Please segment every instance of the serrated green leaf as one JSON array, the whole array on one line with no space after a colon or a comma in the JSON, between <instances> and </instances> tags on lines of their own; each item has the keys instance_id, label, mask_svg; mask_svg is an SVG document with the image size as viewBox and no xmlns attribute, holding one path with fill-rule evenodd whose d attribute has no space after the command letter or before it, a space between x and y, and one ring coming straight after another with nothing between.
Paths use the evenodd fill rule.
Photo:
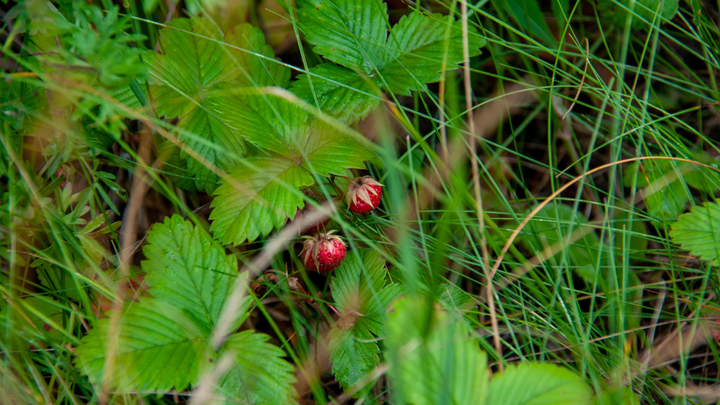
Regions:
<instances>
[{"instance_id":1,"label":"serrated green leaf","mask_svg":"<svg viewBox=\"0 0 720 405\"><path fill-rule=\"evenodd\" d=\"M303 199L297 188L313 184L313 179L303 167L297 165L294 161L277 156L263 158L251 158L228 173L231 181L224 181L215 192L217 196L211 204L214 209L210 216L212 223L210 229L218 239L225 243L239 244L246 240L252 241L261 235L265 236L274 228L282 227L288 218L293 218L296 211L304 206Z\"/></svg>"},{"instance_id":2,"label":"serrated green leaf","mask_svg":"<svg viewBox=\"0 0 720 405\"><path fill-rule=\"evenodd\" d=\"M249 404L277 405L296 404L297 394L293 385L295 381L294 367L283 359L285 353L280 348L268 343L269 336L251 331L243 331L228 338L220 355L231 352L236 362L229 373L225 376L218 391L219 396L232 402L237 401ZM227 403L227 401L215 399L217 403Z\"/></svg>"},{"instance_id":3,"label":"serrated green leaf","mask_svg":"<svg viewBox=\"0 0 720 405\"><path fill-rule=\"evenodd\" d=\"M301 27L308 42L315 44L314 51L329 60L352 69L357 68L367 74L371 73L378 64L381 56L385 51L386 32L387 28L387 7L385 3L373 0L334 0L330 1L314 0L298 0L298 15Z\"/></svg>"},{"instance_id":4,"label":"serrated green leaf","mask_svg":"<svg viewBox=\"0 0 720 405\"><path fill-rule=\"evenodd\" d=\"M343 0L301 0L298 6L299 21L308 41L317 46L313 49L327 59L346 67L342 68L322 65L310 71L318 76L301 75L293 88L296 94L314 105L313 91L321 108L345 122L352 122L366 115L376 103L376 99L368 94L373 87L366 80L374 81L379 88L406 95L414 90L427 91L426 83L439 81L443 71L457 68L459 63L464 60L461 22L439 14L426 15L417 11L403 17L387 34L388 23L385 3L369 0L355 1ZM480 54L479 48L486 43L471 26L469 33L469 57ZM344 114L340 104L352 98L352 102Z\"/></svg>"},{"instance_id":5,"label":"serrated green leaf","mask_svg":"<svg viewBox=\"0 0 720 405\"><path fill-rule=\"evenodd\" d=\"M237 161L237 157L245 155L246 150L243 140L238 136L220 119L220 115L212 109L211 94L215 85L231 81L237 77L239 71L234 68L228 52L220 43L200 37L219 38L220 34L210 20L199 18L187 19L179 18L171 20L170 27L160 30L160 41L163 54L151 54L148 58L150 66L151 86L151 94L157 106L157 115L169 118L179 117L178 132L179 139L205 159L210 164L226 170L233 166ZM179 155L187 161L189 172L198 177L195 184L199 190L211 192L216 188L217 177L202 163L191 157L183 151Z\"/></svg>"},{"instance_id":6,"label":"serrated green leaf","mask_svg":"<svg viewBox=\"0 0 720 405\"><path fill-rule=\"evenodd\" d=\"M229 46L234 65L241 71L237 78L239 84L245 86L271 86L286 87L290 79L290 70L285 66L271 60L275 58L273 48L265 44L265 36L260 29L249 24L241 24L229 31L225 36L224 40ZM267 57L263 59L258 55Z\"/></svg>"},{"instance_id":7,"label":"serrated green leaf","mask_svg":"<svg viewBox=\"0 0 720 405\"><path fill-rule=\"evenodd\" d=\"M344 262L334 271L332 279L333 288L332 293L336 308L343 316L331 330L329 348L331 355L330 359L333 364L333 372L343 388L350 388L379 364L379 348L376 340L382 333L385 311L390 302L402 293L402 287L397 284L387 284L385 278L386 272L384 260L377 252L367 249L350 253Z\"/></svg>"},{"instance_id":8,"label":"serrated green leaf","mask_svg":"<svg viewBox=\"0 0 720 405\"><path fill-rule=\"evenodd\" d=\"M210 217L214 221L211 227L217 238L226 243L240 244L245 240L254 240L260 235L265 236L274 228L280 227L304 204L298 188L314 184L313 173L322 176L333 174L344 175L346 168L364 168L364 162L375 156L370 150L352 137L336 130L332 126L317 119L309 119L308 114L298 106L276 96L250 91L235 93L227 91L217 106L227 121L250 142L272 153L270 157L257 157L249 158L229 173L230 180L226 179L215 193L219 196L211 203L215 209Z\"/></svg>"},{"instance_id":9,"label":"serrated green leaf","mask_svg":"<svg viewBox=\"0 0 720 405\"><path fill-rule=\"evenodd\" d=\"M148 232L148 243L143 249L143 253L148 259L141 264L147 275L144 282L151 288L152 296L176 308L181 308L188 313L199 327L206 328L207 334L215 324L238 270L237 260L234 256L225 254L224 249L209 237L205 231L196 227L178 215L167 218L163 223L157 224Z\"/></svg>"},{"instance_id":10,"label":"serrated green leaf","mask_svg":"<svg viewBox=\"0 0 720 405\"><path fill-rule=\"evenodd\" d=\"M145 391L168 391L172 389L183 390L193 383L197 375L201 356L205 350L205 337L183 327L183 316L179 310L154 299L147 299L140 303L129 302L124 307L121 322L117 331L117 348L113 364L111 387L124 391L132 390ZM98 321L88 335L84 337L76 351L78 365L82 365L92 382L98 384L101 380L108 350L109 318Z\"/></svg>"},{"instance_id":11,"label":"serrated green leaf","mask_svg":"<svg viewBox=\"0 0 720 405\"><path fill-rule=\"evenodd\" d=\"M464 60L463 51L461 21L455 21L452 17L439 14L424 15L418 12L414 12L408 16L404 16L392 29L388 41L388 48L379 71L391 90L396 93L407 95L412 91L423 91L427 90L425 83L437 82L442 78L443 62L446 70L453 70ZM470 28L468 34L470 58L481 53L479 48L485 45L486 41L478 36L474 30Z\"/></svg>"},{"instance_id":12,"label":"serrated green leaf","mask_svg":"<svg viewBox=\"0 0 720 405\"><path fill-rule=\"evenodd\" d=\"M314 91L321 110L342 122L348 124L356 121L368 115L379 103L379 98L371 96L374 92L373 88L368 82L371 78L364 78L348 68L330 64L323 64L310 69L311 74L300 75L292 85L292 92L310 104L315 105ZM381 83L375 78L375 87L380 89Z\"/></svg>"},{"instance_id":13,"label":"serrated green leaf","mask_svg":"<svg viewBox=\"0 0 720 405\"><path fill-rule=\"evenodd\" d=\"M417 405L445 403L462 404L497 404L486 400L488 379L486 354L479 349L477 341L471 338L469 327L465 322L453 318L451 314L442 312L431 302L419 297L403 297L393 303L387 313L386 332L386 358L389 362L388 374L397 390L406 402Z\"/></svg>"},{"instance_id":14,"label":"serrated green leaf","mask_svg":"<svg viewBox=\"0 0 720 405\"><path fill-rule=\"evenodd\" d=\"M182 390L195 383L199 369L208 362L205 356L208 339L237 274L237 264L234 256L226 256L223 249L202 230L176 215L153 227L149 234L148 242L143 251L148 259L142 263L151 297L143 297L138 301L125 303L117 333L117 345L112 368L110 385L120 390L159 391ZM106 318L96 322L92 330L82 339L82 343L76 350L78 361L96 384L102 378L110 330L110 321ZM246 298L241 304L235 324L239 324L249 309L250 300ZM247 279L247 272L239 276Z\"/></svg>"},{"instance_id":15,"label":"serrated green leaf","mask_svg":"<svg viewBox=\"0 0 720 405\"><path fill-rule=\"evenodd\" d=\"M695 206L691 208L691 212L681 215L675 223L671 227L670 235L673 242L680 245L683 249L691 252L691 254L704 260L715 266L720 265L720 206L716 203L706 203L702 206Z\"/></svg>"},{"instance_id":16,"label":"serrated green leaf","mask_svg":"<svg viewBox=\"0 0 720 405\"><path fill-rule=\"evenodd\" d=\"M495 376L489 384L488 404L499 405L574 405L591 404L593 391L583 379L567 369L553 364L535 363L524 363L517 365L511 365L502 373Z\"/></svg>"}]
</instances>

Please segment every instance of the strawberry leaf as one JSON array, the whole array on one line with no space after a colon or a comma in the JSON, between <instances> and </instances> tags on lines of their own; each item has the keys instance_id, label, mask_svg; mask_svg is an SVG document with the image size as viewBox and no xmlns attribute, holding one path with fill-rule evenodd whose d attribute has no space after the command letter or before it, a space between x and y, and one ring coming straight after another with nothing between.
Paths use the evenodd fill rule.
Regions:
<instances>
[{"instance_id":1,"label":"strawberry leaf","mask_svg":"<svg viewBox=\"0 0 720 405\"><path fill-rule=\"evenodd\" d=\"M213 221L210 228L216 238L224 243L240 244L245 240L253 241L260 235L267 235L272 229L281 227L286 221L288 217L292 218L297 209L304 206L302 195L297 188L313 184L313 179L302 166L297 166L294 161L277 156L265 158L250 158L243 164L230 171L229 176L231 180L223 181L216 191L217 196L212 203L213 211L209 217Z\"/></svg>"},{"instance_id":2,"label":"strawberry leaf","mask_svg":"<svg viewBox=\"0 0 720 405\"><path fill-rule=\"evenodd\" d=\"M371 73L377 67L381 57L385 51L385 43L387 35L387 7L385 3L372 0L299 0L297 3L300 26L304 33L307 41L315 45L314 51L329 60L352 69L356 68L367 74Z\"/></svg>"},{"instance_id":3,"label":"strawberry leaf","mask_svg":"<svg viewBox=\"0 0 720 405\"><path fill-rule=\"evenodd\" d=\"M681 215L675 223L671 227L670 235L674 243L680 244L683 249L691 252L691 254L704 260L715 266L720 265L720 206L716 203L707 203L703 206L695 206L691 208L691 212Z\"/></svg>"},{"instance_id":4,"label":"strawberry leaf","mask_svg":"<svg viewBox=\"0 0 720 405\"><path fill-rule=\"evenodd\" d=\"M490 383L489 388L487 403L495 405L571 404L591 404L593 397L593 392L589 385L581 378L568 369L553 364L533 363L522 363L518 365L511 365L503 373L496 375Z\"/></svg>"},{"instance_id":5,"label":"strawberry leaf","mask_svg":"<svg viewBox=\"0 0 720 405\"><path fill-rule=\"evenodd\" d=\"M388 85L390 91L406 95L413 91L427 91L426 83L439 81L442 76L443 62L445 61L447 70L456 69L464 59L463 52L461 21L453 21L452 16L445 16L438 14L425 15L415 12L408 16L404 16L393 28L388 39L388 50L385 54L380 73ZM469 29L469 57L480 55L479 48L485 45L486 41L478 36L473 29ZM396 49L390 48L395 45Z\"/></svg>"},{"instance_id":6,"label":"strawberry leaf","mask_svg":"<svg viewBox=\"0 0 720 405\"><path fill-rule=\"evenodd\" d=\"M228 338L224 346L222 354L226 352L233 354L236 364L223 379L217 394L227 401L218 400L218 403L225 403L237 401L244 403L270 405L287 405L296 404L297 394L293 386L295 379L293 366L282 359L286 354L281 349L269 343L270 336L250 331L243 331Z\"/></svg>"},{"instance_id":7,"label":"strawberry leaf","mask_svg":"<svg viewBox=\"0 0 720 405\"><path fill-rule=\"evenodd\" d=\"M371 371L379 364L379 348L376 342L377 338L383 334L382 326L385 318L385 309L393 299L402 293L402 287L398 284L389 284L385 279L386 272L385 262L379 254L370 250L353 251L335 271L332 280L333 287L332 291L336 309L343 315L330 332L330 348L333 372L343 388L349 388Z\"/></svg>"},{"instance_id":8,"label":"strawberry leaf","mask_svg":"<svg viewBox=\"0 0 720 405\"><path fill-rule=\"evenodd\" d=\"M311 104L315 105L313 94L314 90L321 110L344 123L348 124L356 121L368 115L379 103L379 98L373 95L374 91L368 82L370 78L364 78L348 68L331 64L323 64L310 69L311 74L301 74L292 86L292 91L299 97ZM380 83L375 79L375 86L379 89Z\"/></svg>"},{"instance_id":9,"label":"strawberry leaf","mask_svg":"<svg viewBox=\"0 0 720 405\"><path fill-rule=\"evenodd\" d=\"M237 78L237 82L243 86L274 86L285 87L289 84L290 76L290 69L274 61L275 56L272 47L265 44L265 36L260 29L249 24L241 24L229 31L225 36L224 41L230 45L231 58L235 66L241 72Z\"/></svg>"},{"instance_id":10,"label":"strawberry leaf","mask_svg":"<svg viewBox=\"0 0 720 405\"><path fill-rule=\"evenodd\" d=\"M248 24L242 24L230 31L223 39L232 46L225 47L220 40L222 35L211 21L203 18L173 19L168 27L160 31L162 55L154 54L148 56L152 80L151 94L157 106L157 115L169 118L180 118L177 129L179 139L204 159L207 163L199 161L182 150L179 154L181 159L186 161L186 171L194 178L197 189L210 193L216 188L219 179L207 165L213 165L223 171L232 168L247 151L243 138L233 131L214 107L217 103L215 89L224 85L236 87L278 84L287 85L289 78L289 70L273 61L274 56L271 48L265 44L262 32Z\"/></svg>"},{"instance_id":11,"label":"strawberry leaf","mask_svg":"<svg viewBox=\"0 0 720 405\"><path fill-rule=\"evenodd\" d=\"M298 208L302 208L304 204L299 188L314 184L313 173L322 176L333 174L343 175L346 168L364 168L364 162L374 156L370 150L352 137L336 130L319 119L312 119L299 107L283 99L271 95L248 92L237 94L226 92L216 107L231 126L249 141L262 149L272 153L270 157L251 157L230 172L228 177L215 192L217 196L211 204L215 209L209 218L214 221L210 228L218 239L226 243L239 244L246 240L252 241L261 236L267 235L272 229L281 227L288 218L293 218Z\"/></svg>"},{"instance_id":12,"label":"strawberry leaf","mask_svg":"<svg viewBox=\"0 0 720 405\"><path fill-rule=\"evenodd\" d=\"M439 81L443 70L453 70L464 60L461 22L439 14L426 15L417 11L405 16L392 28L388 37L387 30L389 26L385 5L371 0L356 2L345 0L300 0L298 11L301 26L305 32L307 41L315 45L315 52L346 68L321 65L310 70L311 74L301 75L293 86L294 93L311 104L318 100L320 108L344 122L352 122L365 116L377 103L368 81L374 82L377 87L407 96L412 91L427 91L426 83ZM469 57L481 54L479 48L487 43L470 27L469 32ZM345 114L339 106L351 99L350 106L345 105Z\"/></svg>"},{"instance_id":13,"label":"strawberry leaf","mask_svg":"<svg viewBox=\"0 0 720 405\"><path fill-rule=\"evenodd\" d=\"M206 347L206 337L195 332L190 328L184 329L184 317L181 311L166 304L161 301L150 298L141 300L141 303L129 302L124 306L122 319L116 335L117 349L113 365L111 386L122 391L169 391L173 388L184 391L197 377L201 357ZM108 345L108 337L110 333L110 321L102 318L82 340L80 346L76 349L77 361L85 370L92 382L99 383L102 377Z\"/></svg>"},{"instance_id":14,"label":"strawberry leaf","mask_svg":"<svg viewBox=\"0 0 720 405\"><path fill-rule=\"evenodd\" d=\"M148 259L142 263L151 297L141 297L138 302L126 302L116 333L112 370L104 371L111 329L109 319L98 320L76 349L78 365L83 366L91 381L98 384L103 376L111 378L110 387L125 392L165 392L173 389L184 390L191 386L197 386L199 378L217 357L216 351L208 344L213 329L237 276L237 263L235 257L226 255L223 248L209 237L206 232L176 215L155 226L150 232L144 253ZM244 403L257 404L294 404L297 395L292 387L293 367L282 359L283 351L267 343L268 337L250 330L230 336L220 350L221 354L232 350L235 363L222 391L232 398L244 397ZM248 313L251 300L247 297L240 302L239 315L231 329L236 329ZM239 275L242 282L247 282L248 272Z\"/></svg>"},{"instance_id":15,"label":"strawberry leaf","mask_svg":"<svg viewBox=\"0 0 720 405\"><path fill-rule=\"evenodd\" d=\"M485 404L488 380L486 354L480 350L477 341L471 337L469 327L465 321L453 318L452 314L439 310L435 304L420 297L403 297L393 302L387 312L385 354L389 365L388 374L404 402L420 405L444 403L465 404Z\"/></svg>"}]
</instances>

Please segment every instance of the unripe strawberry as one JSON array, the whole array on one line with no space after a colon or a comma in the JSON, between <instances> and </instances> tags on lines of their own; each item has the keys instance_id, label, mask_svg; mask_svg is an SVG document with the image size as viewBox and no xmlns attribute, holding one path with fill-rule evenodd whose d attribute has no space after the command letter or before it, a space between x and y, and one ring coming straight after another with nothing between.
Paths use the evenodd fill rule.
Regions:
<instances>
[{"instance_id":1,"label":"unripe strawberry","mask_svg":"<svg viewBox=\"0 0 720 405\"><path fill-rule=\"evenodd\" d=\"M323 273L328 273L340 265L346 257L346 248L344 243L340 237L332 234L336 231L329 231L325 233L320 233L312 237L306 237L301 255L304 264L309 269Z\"/></svg>"},{"instance_id":2,"label":"unripe strawberry","mask_svg":"<svg viewBox=\"0 0 720 405\"><path fill-rule=\"evenodd\" d=\"M348 187L345 198L350 210L356 213L365 214L378 207L382 194L382 184L378 182L370 176L364 176L353 180Z\"/></svg>"}]
</instances>

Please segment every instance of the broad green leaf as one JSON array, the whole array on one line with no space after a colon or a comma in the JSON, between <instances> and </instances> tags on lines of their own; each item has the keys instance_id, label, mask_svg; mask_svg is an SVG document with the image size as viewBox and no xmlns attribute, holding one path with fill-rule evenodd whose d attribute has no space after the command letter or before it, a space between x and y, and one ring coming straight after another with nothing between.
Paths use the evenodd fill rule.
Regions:
<instances>
[{"instance_id":1,"label":"broad green leaf","mask_svg":"<svg viewBox=\"0 0 720 405\"><path fill-rule=\"evenodd\" d=\"M265 150L273 153L268 157L255 157L249 158L232 170L215 193L218 197L211 203L215 209L209 218L214 221L210 228L222 242L237 244L266 235L274 228L280 228L288 218L293 218L295 212L304 205L299 188L314 184L313 173L322 176L333 174L344 175L347 168L364 168L364 162L375 155L358 141L318 119L312 119L299 107L276 96L254 92L226 92L216 109L222 112L226 121L250 142Z\"/></svg>"},{"instance_id":2,"label":"broad green leaf","mask_svg":"<svg viewBox=\"0 0 720 405\"><path fill-rule=\"evenodd\" d=\"M385 52L385 43L387 35L387 7L384 2L372 0L334 0L330 1L314 0L299 0L297 4L299 21L307 41L315 45L314 51L329 60L352 69L356 67L368 75L377 68L380 58Z\"/></svg>"},{"instance_id":3,"label":"broad green leaf","mask_svg":"<svg viewBox=\"0 0 720 405\"><path fill-rule=\"evenodd\" d=\"M139 301L125 303L117 333L117 344L111 372L105 374L113 376L110 385L121 390L158 391L183 390L195 382L199 369L207 364L206 343L237 274L236 257L225 255L224 250L201 229L176 215L158 224L149 232L148 243L143 250L148 259L142 263L151 297L141 297ZM98 320L76 350L79 364L83 366L93 382L99 382L103 372L110 330L109 318ZM250 300L246 298L241 304L235 323L239 325L249 308ZM247 278L247 272L240 276Z\"/></svg>"},{"instance_id":4,"label":"broad green leaf","mask_svg":"<svg viewBox=\"0 0 720 405\"><path fill-rule=\"evenodd\" d=\"M632 11L633 20L632 25L633 29L647 28L655 19L659 24L664 19L669 20L673 18L677 12L679 7L678 0L637 0ZM631 13L630 8L631 3L620 0L600 0L598 3L598 8L604 21L609 21L619 28L624 28L627 20Z\"/></svg>"},{"instance_id":5,"label":"broad green leaf","mask_svg":"<svg viewBox=\"0 0 720 405\"><path fill-rule=\"evenodd\" d=\"M553 364L535 363L524 363L509 366L504 373L496 375L489 384L488 403L495 405L589 405L593 398L593 392L591 388L583 379L567 369Z\"/></svg>"},{"instance_id":6,"label":"broad green leaf","mask_svg":"<svg viewBox=\"0 0 720 405\"><path fill-rule=\"evenodd\" d=\"M304 74L299 76L292 86L292 90L296 95L312 105L315 105L314 92L321 110L342 122L348 124L352 123L368 115L379 103L379 98L372 96L374 92L373 88L367 81L373 80L376 88L382 87L377 78L373 79L361 76L355 72L344 67L330 64L323 64L310 69L311 74Z\"/></svg>"},{"instance_id":7,"label":"broad green leaf","mask_svg":"<svg viewBox=\"0 0 720 405\"><path fill-rule=\"evenodd\" d=\"M241 24L229 31L225 36L224 40L229 46L232 62L241 72L236 79L242 86L271 86L286 87L290 79L290 69L276 62L273 49L265 43L265 36L261 30L249 24Z\"/></svg>"},{"instance_id":8,"label":"broad green leaf","mask_svg":"<svg viewBox=\"0 0 720 405\"><path fill-rule=\"evenodd\" d=\"M709 193L713 193L720 190L720 173L709 168L689 163L684 163L681 170L684 174L683 178L690 187ZM720 169L719 161L713 158L705 152L694 154L693 158L698 162L705 164L716 169Z\"/></svg>"},{"instance_id":9,"label":"broad green leaf","mask_svg":"<svg viewBox=\"0 0 720 405\"><path fill-rule=\"evenodd\" d=\"M141 264L147 275L144 282L151 288L152 296L174 307L183 309L195 322L200 327L207 328L206 332L215 325L227 295L229 294L233 278L237 275L238 267L235 256L225 254L224 249L203 230L195 227L177 214L156 225L148 232L148 243L143 249L143 253L148 259Z\"/></svg>"},{"instance_id":10,"label":"broad green leaf","mask_svg":"<svg viewBox=\"0 0 720 405\"><path fill-rule=\"evenodd\" d=\"M554 44L555 40L545 18L537 0L508 0L501 2L506 12L512 16L525 31L532 34L547 44ZM567 7L564 12L568 12Z\"/></svg>"},{"instance_id":11,"label":"broad green leaf","mask_svg":"<svg viewBox=\"0 0 720 405\"><path fill-rule=\"evenodd\" d=\"M150 298L137 303L126 303L116 337L117 344L112 371L110 386L118 390L157 391L165 392L172 389L183 390L195 381L206 344L206 337L189 327L183 327L188 324L180 310L158 300ZM95 323L93 328L82 340L80 346L76 348L77 364L83 366L91 381L96 384L100 383L108 350L109 318L104 318Z\"/></svg>"},{"instance_id":12,"label":"broad green leaf","mask_svg":"<svg viewBox=\"0 0 720 405\"><path fill-rule=\"evenodd\" d=\"M313 178L302 166L298 166L294 161L277 156L261 158L250 158L228 173L230 180L224 181L216 191L216 197L211 204L214 209L210 216L212 223L210 229L217 239L225 243L239 244L246 240L252 241L269 233L272 229L282 227L288 218L293 218L296 211L304 206L302 195L298 189L313 184Z\"/></svg>"},{"instance_id":13,"label":"broad green leaf","mask_svg":"<svg viewBox=\"0 0 720 405\"><path fill-rule=\"evenodd\" d=\"M463 60L462 28L460 21L455 21L452 17L439 14L424 15L414 11L409 16L405 16L392 28L388 42L388 48L379 71L392 92L409 95L411 90L418 91L423 91L427 90L425 83L435 82L441 80L444 62L446 71L456 69ZM469 57L480 55L479 48L485 45L485 40L479 37L471 27L468 32L469 40Z\"/></svg>"},{"instance_id":14,"label":"broad green leaf","mask_svg":"<svg viewBox=\"0 0 720 405\"><path fill-rule=\"evenodd\" d=\"M344 68L324 65L311 69L312 75L301 75L293 87L294 93L314 105L316 97L320 108L344 122L352 122L366 115L377 103L368 80L379 88L406 95L413 91L427 91L426 83L440 80L443 71L455 69L464 60L461 22L440 14L426 14L416 11L404 17L386 35L389 26L385 3L369 0L353 2L347 0L300 0L298 12L300 23L304 30L307 41L315 45L314 50L329 60L344 66ZM479 48L486 43L471 26L469 30L469 57L480 55ZM346 103L351 100L343 114L342 104Z\"/></svg>"},{"instance_id":15,"label":"broad green leaf","mask_svg":"<svg viewBox=\"0 0 720 405\"><path fill-rule=\"evenodd\" d=\"M231 168L237 161L237 157L245 155L246 150L243 140L232 131L221 119L218 113L212 109L212 90L213 86L234 80L240 71L235 69L228 51L219 43L202 37L221 38L221 35L210 21L202 18L184 19L180 18L171 20L170 27L160 30L160 41L163 54L151 54L148 58L150 66L151 86L151 95L157 107L157 115L169 118L179 117L178 132L179 139L201 156L211 165L215 165L224 170ZM201 190L210 192L216 188L217 179L205 164L191 157L183 151L180 157L187 159L188 171L198 178L195 186Z\"/></svg>"},{"instance_id":16,"label":"broad green leaf","mask_svg":"<svg viewBox=\"0 0 720 405\"><path fill-rule=\"evenodd\" d=\"M680 245L685 250L689 251L692 255L700 258L710 263L714 266L720 265L720 206L716 203L706 203L702 206L695 206L691 208L691 212L680 216L677 221L671 227L670 235L673 242Z\"/></svg>"},{"instance_id":17,"label":"broad green leaf","mask_svg":"<svg viewBox=\"0 0 720 405\"><path fill-rule=\"evenodd\" d=\"M544 251L546 247L558 244L563 244L561 251L554 256L554 260L560 261L565 250L567 254L568 264L587 282L592 283L596 280L598 275L597 266L601 245L597 236L593 230L566 246L566 239L573 233L587 231L587 220L567 205L552 202L540 210L524 229L522 239L526 247L534 254ZM609 248L603 246L603 253L609 253ZM606 263L601 262L601 266Z\"/></svg>"},{"instance_id":18,"label":"broad green leaf","mask_svg":"<svg viewBox=\"0 0 720 405\"><path fill-rule=\"evenodd\" d=\"M644 160L640 164L636 163L629 165L623 179L625 185L630 187L635 172L638 167L637 188L643 188L642 193L648 214L659 220L668 220L677 218L685 209L690 197L681 179L685 173L695 169L694 165L684 165L679 169L672 160Z\"/></svg>"},{"instance_id":19,"label":"broad green leaf","mask_svg":"<svg viewBox=\"0 0 720 405\"><path fill-rule=\"evenodd\" d=\"M332 279L332 293L336 308L342 315L331 331L329 348L331 355L330 359L333 364L333 372L343 388L351 387L375 368L379 363L379 348L376 341L382 335L386 306L403 291L399 284L388 284L385 279L386 272L385 262L379 254L370 249L351 252L341 266L334 271Z\"/></svg>"},{"instance_id":20,"label":"broad green leaf","mask_svg":"<svg viewBox=\"0 0 720 405\"><path fill-rule=\"evenodd\" d=\"M442 312L431 302L419 297L404 297L395 301L390 307L387 313L386 332L386 358L389 363L388 374L398 393L405 402L417 405L446 403L461 404L495 404L498 402L486 401L488 379L486 354L479 349L477 341L471 337L468 325L451 314Z\"/></svg>"},{"instance_id":21,"label":"broad green leaf","mask_svg":"<svg viewBox=\"0 0 720 405\"><path fill-rule=\"evenodd\" d=\"M296 404L297 394L293 386L295 382L294 367L282 358L286 355L280 348L268 343L269 336L251 331L244 331L233 335L228 338L219 357L226 353L231 353L237 362L222 380L217 395L224 399L215 398L216 403L227 403L238 402L250 404L277 405L289 405Z\"/></svg>"}]
</instances>

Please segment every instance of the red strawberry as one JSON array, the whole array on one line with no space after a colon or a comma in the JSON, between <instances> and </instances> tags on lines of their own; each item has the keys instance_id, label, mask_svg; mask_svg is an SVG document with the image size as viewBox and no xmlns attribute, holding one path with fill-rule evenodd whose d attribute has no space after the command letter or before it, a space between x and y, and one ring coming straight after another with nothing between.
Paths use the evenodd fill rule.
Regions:
<instances>
[{"instance_id":1,"label":"red strawberry","mask_svg":"<svg viewBox=\"0 0 720 405\"><path fill-rule=\"evenodd\" d=\"M378 182L370 176L365 176L363 177L357 178L351 182L346 193L345 198L350 210L356 213L365 214L378 207L382 194L382 184Z\"/></svg>"},{"instance_id":2,"label":"red strawberry","mask_svg":"<svg viewBox=\"0 0 720 405\"><path fill-rule=\"evenodd\" d=\"M323 273L328 273L340 265L343 261L346 255L346 248L344 243L340 237L332 234L336 231L332 230L325 233L320 233L312 237L306 237L301 255L304 264L309 269Z\"/></svg>"}]
</instances>

